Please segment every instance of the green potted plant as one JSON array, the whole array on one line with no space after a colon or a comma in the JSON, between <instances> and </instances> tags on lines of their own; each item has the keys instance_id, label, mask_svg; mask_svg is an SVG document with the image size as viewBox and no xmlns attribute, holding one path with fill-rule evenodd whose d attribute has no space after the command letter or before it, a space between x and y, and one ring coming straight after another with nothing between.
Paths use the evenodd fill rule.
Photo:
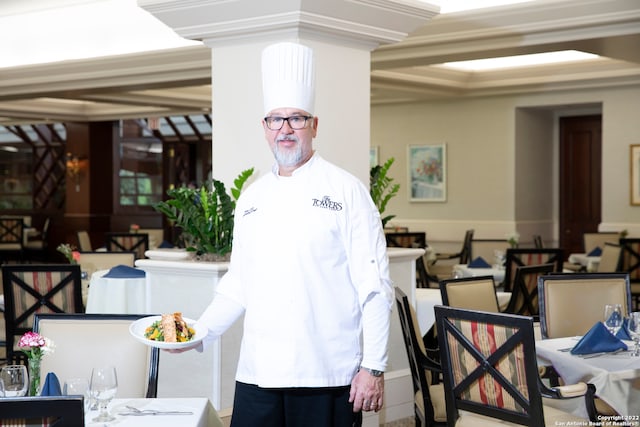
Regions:
<instances>
[{"instance_id":1,"label":"green potted plant","mask_svg":"<svg viewBox=\"0 0 640 427\"><path fill-rule=\"evenodd\" d=\"M181 238L187 251L194 252L198 258L205 260L226 260L231 252L236 202L245 183L253 173L255 169L251 168L241 172L234 182L234 186L231 190L231 194L227 193L224 183L213 178L211 185L206 184L199 188L180 187L168 190L169 199L158 203L153 206L155 210L165 215L170 222L182 230Z\"/></svg>"},{"instance_id":2,"label":"green potted plant","mask_svg":"<svg viewBox=\"0 0 640 427\"><path fill-rule=\"evenodd\" d=\"M393 179L387 175L389 170L395 159L391 157L382 165L377 165L370 168L370 194L381 215L383 227L396 215L382 216L390 199L396 196L401 184L393 184Z\"/></svg>"}]
</instances>

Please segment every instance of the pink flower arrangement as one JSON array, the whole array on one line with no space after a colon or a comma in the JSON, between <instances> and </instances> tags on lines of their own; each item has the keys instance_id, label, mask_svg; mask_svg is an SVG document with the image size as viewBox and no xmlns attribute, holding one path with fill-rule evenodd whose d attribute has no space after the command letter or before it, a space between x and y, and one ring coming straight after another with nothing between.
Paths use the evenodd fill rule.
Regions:
<instances>
[{"instance_id":1,"label":"pink flower arrangement","mask_svg":"<svg viewBox=\"0 0 640 427\"><path fill-rule=\"evenodd\" d=\"M44 337L37 333L29 331L24 334L19 340L18 347L26 354L29 359L40 359L42 356L53 352L54 348L53 342L49 339Z\"/></svg>"},{"instance_id":2,"label":"pink flower arrangement","mask_svg":"<svg viewBox=\"0 0 640 427\"><path fill-rule=\"evenodd\" d=\"M80 258L80 254L75 246L68 244L61 244L56 248L58 252L63 254L71 264L77 264Z\"/></svg>"},{"instance_id":3,"label":"pink flower arrangement","mask_svg":"<svg viewBox=\"0 0 640 427\"><path fill-rule=\"evenodd\" d=\"M72 251L72 257L73 259L77 264L80 260L80 252L78 251Z\"/></svg>"},{"instance_id":4,"label":"pink flower arrangement","mask_svg":"<svg viewBox=\"0 0 640 427\"><path fill-rule=\"evenodd\" d=\"M130 229L131 231L136 232L140 229L140 226L137 224L131 224Z\"/></svg>"}]
</instances>

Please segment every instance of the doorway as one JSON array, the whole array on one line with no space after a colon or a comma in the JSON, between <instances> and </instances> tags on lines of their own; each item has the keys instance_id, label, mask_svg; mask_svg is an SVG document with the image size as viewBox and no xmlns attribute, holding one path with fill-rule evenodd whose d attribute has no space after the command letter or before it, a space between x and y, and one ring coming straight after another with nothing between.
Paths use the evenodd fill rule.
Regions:
<instances>
[{"instance_id":1,"label":"doorway","mask_svg":"<svg viewBox=\"0 0 640 427\"><path fill-rule=\"evenodd\" d=\"M565 255L584 252L583 237L584 232L597 232L601 219L601 163L602 145L601 141L602 115L590 115L588 116L560 117L559 124L559 246L565 250Z\"/></svg>"}]
</instances>

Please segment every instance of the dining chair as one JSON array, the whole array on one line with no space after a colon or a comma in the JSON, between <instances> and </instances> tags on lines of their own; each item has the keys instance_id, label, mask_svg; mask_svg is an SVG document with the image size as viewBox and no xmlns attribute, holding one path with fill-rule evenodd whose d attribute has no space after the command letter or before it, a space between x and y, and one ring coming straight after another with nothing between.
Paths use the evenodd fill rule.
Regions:
<instances>
[{"instance_id":1,"label":"dining chair","mask_svg":"<svg viewBox=\"0 0 640 427\"><path fill-rule=\"evenodd\" d=\"M149 235L145 233L112 232L111 232L107 232L105 235L105 244L108 252L134 252L136 260L145 258L145 253L149 248Z\"/></svg>"},{"instance_id":2,"label":"dining chair","mask_svg":"<svg viewBox=\"0 0 640 427\"><path fill-rule=\"evenodd\" d=\"M539 320L538 280L540 276L554 272L556 267L554 264L543 264L539 265L517 266L510 299L504 311L506 313L531 316L537 321Z\"/></svg>"},{"instance_id":3,"label":"dining chair","mask_svg":"<svg viewBox=\"0 0 640 427\"><path fill-rule=\"evenodd\" d=\"M597 421L594 402L595 386L583 383L559 387L546 387L539 375L535 345L533 321L532 317L497 313L493 313L442 306L435 306L435 313L438 335L442 338L440 348L448 426L523 425L533 427L565 425L572 420L577 425L586 425L590 421ZM578 417L546 404L542 398L557 399L584 399L584 404L589 415L589 420Z\"/></svg>"},{"instance_id":4,"label":"dining chair","mask_svg":"<svg viewBox=\"0 0 640 427\"><path fill-rule=\"evenodd\" d=\"M509 242L505 239L474 239L471 241L470 252L470 260L473 260L481 256L488 264L493 264L496 256L496 250L506 254L507 249L511 247Z\"/></svg>"},{"instance_id":5,"label":"dining chair","mask_svg":"<svg viewBox=\"0 0 640 427\"><path fill-rule=\"evenodd\" d=\"M493 275L485 276L456 278L441 280L439 284L442 298L442 304L448 306L493 312L500 312Z\"/></svg>"},{"instance_id":6,"label":"dining chair","mask_svg":"<svg viewBox=\"0 0 640 427\"><path fill-rule=\"evenodd\" d=\"M80 251L89 252L93 251L93 250L89 234L86 230L81 230L76 232L77 235L78 245Z\"/></svg>"},{"instance_id":7,"label":"dining chair","mask_svg":"<svg viewBox=\"0 0 640 427\"><path fill-rule=\"evenodd\" d=\"M2 216L0 219L0 264L4 264L6 260L16 260L21 261L23 260L24 242L24 219L21 217L8 217Z\"/></svg>"},{"instance_id":8,"label":"dining chair","mask_svg":"<svg viewBox=\"0 0 640 427\"><path fill-rule=\"evenodd\" d=\"M583 336L595 324L603 320L605 304L620 303L623 308L623 315L627 316L632 309L629 276L625 273L571 273L567 274L548 274L538 278L538 293L541 335L543 339L577 336Z\"/></svg>"},{"instance_id":9,"label":"dining chair","mask_svg":"<svg viewBox=\"0 0 640 427\"><path fill-rule=\"evenodd\" d=\"M385 236L388 248L389 247L416 248L426 248L426 232L385 232Z\"/></svg>"},{"instance_id":10,"label":"dining chair","mask_svg":"<svg viewBox=\"0 0 640 427\"><path fill-rule=\"evenodd\" d=\"M595 272L611 273L621 271L621 263L622 247L619 245L606 242L603 247L601 256L600 261L597 266Z\"/></svg>"},{"instance_id":11,"label":"dining chair","mask_svg":"<svg viewBox=\"0 0 640 427\"><path fill-rule=\"evenodd\" d=\"M621 263L621 271L626 272L629 274L631 294L633 301L634 310L640 310L640 238L620 238L620 244L623 249Z\"/></svg>"},{"instance_id":12,"label":"dining chair","mask_svg":"<svg viewBox=\"0 0 640 427\"><path fill-rule=\"evenodd\" d=\"M544 248L544 244L542 236L539 234L534 234L533 237L532 241L533 239L534 248L539 249L540 249Z\"/></svg>"},{"instance_id":13,"label":"dining chair","mask_svg":"<svg viewBox=\"0 0 640 427\"><path fill-rule=\"evenodd\" d=\"M163 243L164 239L164 229L160 228L140 228L134 233L143 234L147 234L149 237L149 249L155 249L159 247ZM131 228L130 231L132 233L135 231Z\"/></svg>"},{"instance_id":14,"label":"dining chair","mask_svg":"<svg viewBox=\"0 0 640 427\"><path fill-rule=\"evenodd\" d=\"M24 248L25 257L29 260L38 260L42 262L46 261L46 256L48 241L48 234L51 221L50 217L47 217L40 232L33 238L29 239L25 239Z\"/></svg>"},{"instance_id":15,"label":"dining chair","mask_svg":"<svg viewBox=\"0 0 640 427\"><path fill-rule=\"evenodd\" d=\"M117 398L148 398L157 397L159 356L159 349L142 344L129 334L130 323L148 315L126 314L37 314L34 320L34 331L52 340L56 344L55 352L44 357L41 364L42 382L47 372L54 372L62 382L69 378L90 378L92 367L106 365L115 365L118 378Z\"/></svg>"},{"instance_id":16,"label":"dining chair","mask_svg":"<svg viewBox=\"0 0 640 427\"><path fill-rule=\"evenodd\" d=\"M459 252L453 253L436 253L436 260L451 260L458 259L458 264L466 264L470 261L471 243L474 233L474 229L468 229L465 233L463 240L462 246Z\"/></svg>"},{"instance_id":17,"label":"dining chair","mask_svg":"<svg viewBox=\"0 0 640 427\"><path fill-rule=\"evenodd\" d=\"M13 397L0 399L0 425L7 426L44 426L67 427L77 427L85 425L84 414L84 396L31 396L29 397Z\"/></svg>"},{"instance_id":18,"label":"dining chair","mask_svg":"<svg viewBox=\"0 0 640 427\"><path fill-rule=\"evenodd\" d=\"M603 249L606 243L615 244L619 244L620 234L617 232L587 232L583 234L584 253L589 253L593 250L597 248Z\"/></svg>"},{"instance_id":19,"label":"dining chair","mask_svg":"<svg viewBox=\"0 0 640 427\"><path fill-rule=\"evenodd\" d=\"M511 292L517 268L523 266L533 265L554 264L554 271L561 272L563 267L564 253L563 249L559 248L510 248L506 250L505 265L505 274L504 279L501 285L506 292Z\"/></svg>"},{"instance_id":20,"label":"dining chair","mask_svg":"<svg viewBox=\"0 0 640 427\"><path fill-rule=\"evenodd\" d=\"M412 377L414 400L415 426L446 426L446 409L444 399L443 384L438 380L442 373L439 363L428 356L417 326L416 313L407 296L400 288L396 287L395 294L400 323Z\"/></svg>"},{"instance_id":21,"label":"dining chair","mask_svg":"<svg viewBox=\"0 0 640 427\"><path fill-rule=\"evenodd\" d=\"M80 251L78 263L80 265L83 276L86 276L88 280L95 271L109 269L118 265L124 265L134 267L135 263L135 254L132 252L110 252L96 251L84 252Z\"/></svg>"},{"instance_id":22,"label":"dining chair","mask_svg":"<svg viewBox=\"0 0 640 427\"><path fill-rule=\"evenodd\" d=\"M84 311L81 292L81 275L80 266L75 264L13 264L2 266L2 275L5 304L5 311L6 353L8 361L25 360L22 352L14 348L16 337L32 330L34 315L38 313L80 313Z\"/></svg>"}]
</instances>

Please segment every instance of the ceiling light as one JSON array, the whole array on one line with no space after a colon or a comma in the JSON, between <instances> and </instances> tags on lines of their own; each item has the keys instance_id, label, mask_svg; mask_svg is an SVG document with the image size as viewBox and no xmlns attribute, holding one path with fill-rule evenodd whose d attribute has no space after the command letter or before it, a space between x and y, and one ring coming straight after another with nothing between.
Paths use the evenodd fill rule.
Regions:
<instances>
[{"instance_id":1,"label":"ceiling light","mask_svg":"<svg viewBox=\"0 0 640 427\"><path fill-rule=\"evenodd\" d=\"M441 64L442 67L450 68L465 71L484 71L529 66L577 61L599 58L598 55L572 50L566 51L560 51L534 54L492 58L465 61L451 62Z\"/></svg>"}]
</instances>

